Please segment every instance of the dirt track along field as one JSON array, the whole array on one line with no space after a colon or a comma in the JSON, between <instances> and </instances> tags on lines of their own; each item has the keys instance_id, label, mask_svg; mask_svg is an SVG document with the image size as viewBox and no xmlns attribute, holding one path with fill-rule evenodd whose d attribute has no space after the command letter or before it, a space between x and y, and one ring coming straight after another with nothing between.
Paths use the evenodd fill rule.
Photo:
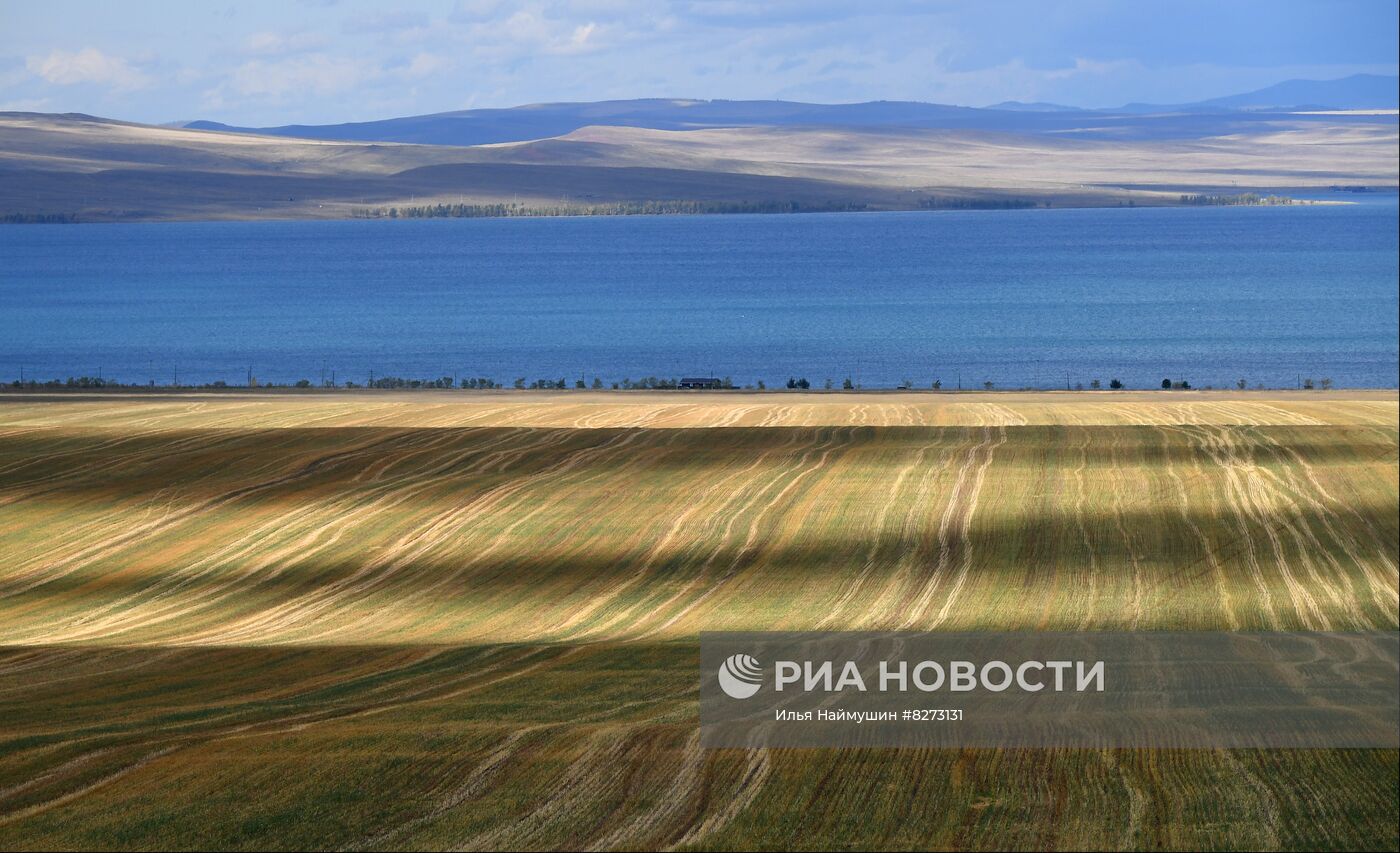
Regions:
<instances>
[{"instance_id":1,"label":"dirt track along field","mask_svg":"<svg viewBox=\"0 0 1400 853\"><path fill-rule=\"evenodd\" d=\"M1104 750L700 750L696 723L699 631L906 628L918 630L1396 630L1398 611L1396 392L949 394L442 393L0 397L0 847L95 846L573 848L1395 848L1399 764L1396 751Z\"/></svg>"}]
</instances>

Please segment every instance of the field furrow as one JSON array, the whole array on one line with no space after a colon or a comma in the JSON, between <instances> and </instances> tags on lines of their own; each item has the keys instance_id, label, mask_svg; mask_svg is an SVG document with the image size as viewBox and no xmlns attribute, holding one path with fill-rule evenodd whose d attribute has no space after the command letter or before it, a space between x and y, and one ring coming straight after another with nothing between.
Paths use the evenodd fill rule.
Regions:
<instances>
[{"instance_id":1,"label":"field furrow","mask_svg":"<svg viewBox=\"0 0 1400 853\"><path fill-rule=\"evenodd\" d=\"M0 397L0 847L32 849L111 847L570 849L880 848L1011 849L1347 849L1396 846L1398 756L1394 750L702 750L697 736L698 636L702 630L1332 630L1400 628L1399 407L1394 392L983 394L420 393Z\"/></svg>"}]
</instances>

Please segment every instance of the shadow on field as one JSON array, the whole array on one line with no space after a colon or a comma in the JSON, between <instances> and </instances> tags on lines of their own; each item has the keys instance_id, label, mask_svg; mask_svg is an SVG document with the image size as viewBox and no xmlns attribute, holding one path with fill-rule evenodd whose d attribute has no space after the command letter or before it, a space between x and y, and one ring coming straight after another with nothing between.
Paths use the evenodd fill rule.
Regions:
<instances>
[{"instance_id":1,"label":"shadow on field","mask_svg":"<svg viewBox=\"0 0 1400 853\"><path fill-rule=\"evenodd\" d=\"M0 500L57 493L77 499L110 497L137 500L173 487L189 500L276 495L276 488L354 489L384 479L459 475L495 482L550 474L552 466L586 452L566 473L603 473L624 463L634 477L715 470L768 455L781 462L816 448L834 447L831 459L869 454L887 465L925 448L939 453L971 448L994 436L999 442L993 467L998 471L1039 470L1061 463L1090 470L1220 466L1364 465L1396 462L1397 436L1383 428L1355 426L1172 426L936 426L712 427L708 428L360 427L171 430L114 435L110 430L43 429L0 436Z\"/></svg>"},{"instance_id":2,"label":"shadow on field","mask_svg":"<svg viewBox=\"0 0 1400 853\"><path fill-rule=\"evenodd\" d=\"M1384 849L1395 836L1397 750L981 749L696 749L699 648L693 643L588 646L123 648L0 647L0 841L17 848L392 849L396 848L585 849L593 846L662 849L690 839L701 847L777 849L1095 849L1117 846L1163 848Z\"/></svg>"},{"instance_id":3,"label":"shadow on field","mask_svg":"<svg viewBox=\"0 0 1400 853\"><path fill-rule=\"evenodd\" d=\"M957 565L970 548L979 580L1036 595L1056 570L1137 565L1158 593L1192 585L1209 550L1234 571L1231 550L1250 540L1265 542L1281 526L1310 531L1319 547L1349 567L1348 549L1397 561L1397 494L1370 467L1393 464L1396 446L1377 429L1309 426L1228 428L1235 446L1222 448L1219 427L1022 427L910 427L736 428L715 429L359 428L176 431L154 435L45 431L0 437L0 512L38 512L48 536L7 557L41 560L48 540L60 545L68 511L96 512L112 528L102 566L137 560L138 571L42 571L38 576L0 577L0 603L9 619L36 618L51 606L70 614L124 599L136 605L177 589L198 619L227 608L260 610L310 598L358 608L420 595L429 604L487 613L526 607L542 588L554 604L581 603L645 572L628 602L644 604L692 581L713 583L759 566L765 586L811 604L810 591L835 590L867 566L875 577L907 565L925 573ZM262 541L213 573L190 579L176 571L246 531L237 521L331 505L317 524L336 528L342 512L386 497L393 507L350 522L360 548L326 553L296 548L239 578L240 567L258 561ZM668 525L706 483L760 461L756 475L732 480L731 493L814 464L824 456L827 467L843 472L824 488L777 503L752 544L700 512L691 528L663 539ZM1263 522L1233 504L1223 467L1291 468L1302 485L1299 459L1320 470L1360 468L1383 488L1348 495L1344 507L1308 497ZM882 495L893 470L925 448L927 466L947 466L917 524L876 523L880 506L841 494ZM1131 485L1118 502L1103 483L1078 515L1063 478L1081 465L1091 475L1174 468L1191 489L1207 488L1218 500L1181 507L1175 489L1156 494ZM990 436L997 441L987 480L1016 499L998 511L975 513L965 535L958 524L940 525L958 471ZM544 507L530 523L513 529L514 503L490 504L501 493ZM215 516L226 525L197 551L178 549ZM829 513L823 524L798 513L798 498ZM426 547L402 539L431 530L441 538ZM148 503L175 518L166 528ZM162 547L183 555L164 565ZM1284 555L1297 555L1297 543L1285 540Z\"/></svg>"}]
</instances>

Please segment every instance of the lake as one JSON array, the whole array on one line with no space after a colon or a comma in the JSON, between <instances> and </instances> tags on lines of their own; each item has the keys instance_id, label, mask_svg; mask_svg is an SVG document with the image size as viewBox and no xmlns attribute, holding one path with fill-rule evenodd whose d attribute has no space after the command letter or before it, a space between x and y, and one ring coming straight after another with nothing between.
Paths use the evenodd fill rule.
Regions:
<instances>
[{"instance_id":1,"label":"lake","mask_svg":"<svg viewBox=\"0 0 1400 853\"><path fill-rule=\"evenodd\" d=\"M264 383L328 377L363 382L370 376L528 378L730 376L738 384L850 378L867 387L944 385L1053 388L1119 377L1130 387L1157 387L1163 378L1186 379L1193 385L1294 387L1301 377L1332 378L1339 387L1397 387L1397 205L1392 194L1345 206L1163 208L713 216L11 226L0 228L0 379L101 375L124 382L244 382L249 369Z\"/></svg>"}]
</instances>

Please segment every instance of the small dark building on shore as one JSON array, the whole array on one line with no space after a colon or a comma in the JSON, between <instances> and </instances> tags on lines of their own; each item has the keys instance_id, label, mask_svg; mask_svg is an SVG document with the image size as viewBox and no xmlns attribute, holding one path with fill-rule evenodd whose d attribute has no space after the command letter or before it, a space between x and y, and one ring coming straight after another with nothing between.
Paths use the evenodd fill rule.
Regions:
<instances>
[{"instance_id":1,"label":"small dark building on shore","mask_svg":"<svg viewBox=\"0 0 1400 853\"><path fill-rule=\"evenodd\" d=\"M715 378L681 378L678 383L677 387L681 389L720 389L722 386L722 380Z\"/></svg>"}]
</instances>

